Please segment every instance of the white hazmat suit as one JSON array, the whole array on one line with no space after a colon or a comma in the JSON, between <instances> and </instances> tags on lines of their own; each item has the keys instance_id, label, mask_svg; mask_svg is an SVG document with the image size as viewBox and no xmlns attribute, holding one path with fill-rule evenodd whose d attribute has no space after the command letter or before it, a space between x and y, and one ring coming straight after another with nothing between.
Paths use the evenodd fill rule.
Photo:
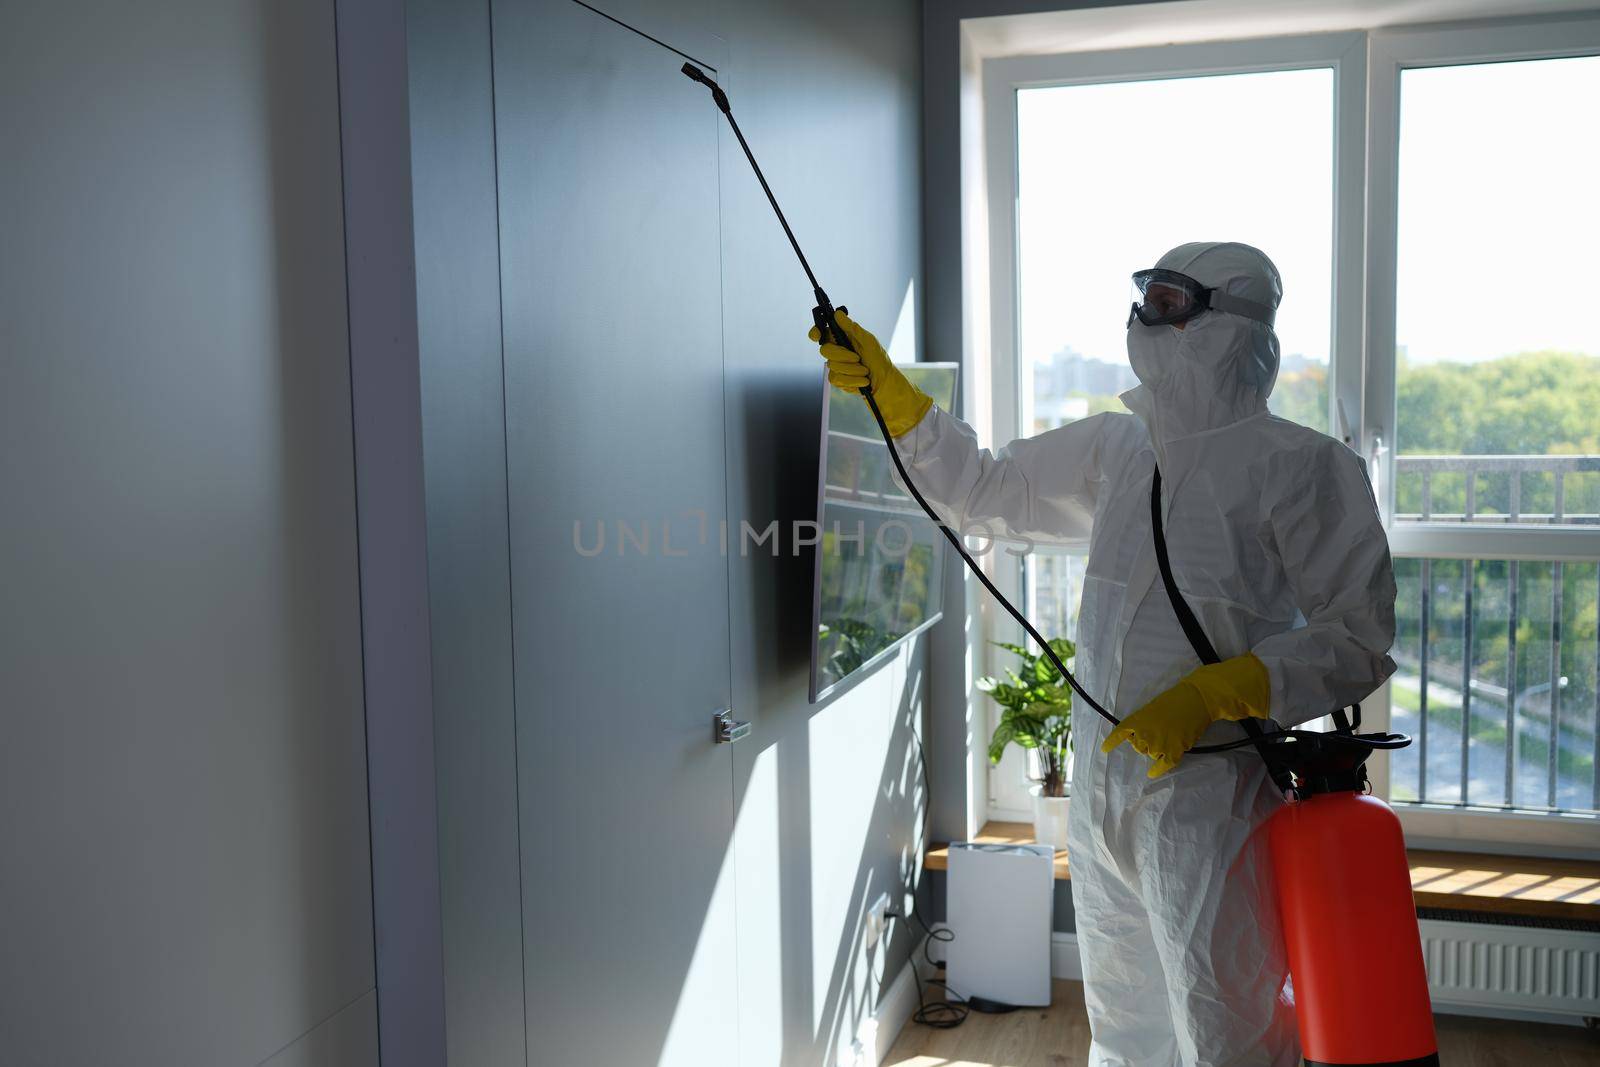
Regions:
<instances>
[{"instance_id":1,"label":"white hazmat suit","mask_svg":"<svg viewBox=\"0 0 1600 1067\"><path fill-rule=\"evenodd\" d=\"M1199 665L1158 576L1149 512L1150 480L1158 462L1163 475L1165 529L1175 579L1222 658L1253 652L1268 669L1272 719L1289 728L1365 698L1391 673L1395 589L1387 543L1362 461L1340 442L1266 412L1278 365L1278 340L1269 325L1212 309L1177 326L1130 324L1128 352L1140 385L1122 396L1132 413L1099 414L990 453L963 422L936 408L896 442L919 489L954 528L1088 550L1075 668L1086 689L1120 718L1135 711ZM1170 774L1148 779L1150 760L1127 745L1100 753L1109 724L1081 704L1076 712L1069 848L1077 932L1093 1038L1090 1065L1294 1065L1299 1052L1265 835L1253 833L1283 803L1254 749L1187 756ZM1277 271L1265 255L1246 245L1206 243L1177 247L1156 265L1276 309L1282 292ZM1236 722L1209 726L1202 745L1243 737Z\"/></svg>"}]
</instances>

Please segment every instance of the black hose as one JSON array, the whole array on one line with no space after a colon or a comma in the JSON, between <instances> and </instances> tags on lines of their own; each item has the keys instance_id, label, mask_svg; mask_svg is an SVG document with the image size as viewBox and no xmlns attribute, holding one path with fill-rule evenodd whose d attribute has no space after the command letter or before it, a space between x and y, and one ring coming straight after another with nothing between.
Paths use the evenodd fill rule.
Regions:
<instances>
[{"instance_id":1,"label":"black hose","mask_svg":"<svg viewBox=\"0 0 1600 1067\"><path fill-rule=\"evenodd\" d=\"M1039 644L1044 654L1075 693L1113 727L1122 721L1089 695L1062 661L1048 641L994 584L964 547L958 534L941 521L909 476L869 384L860 389L881 432L900 479L926 515L941 532L977 578L1014 620ZM821 338L855 351L835 317L833 306L819 284L804 254L734 117L725 91L710 76L688 61L681 68L683 74L708 88L718 109L724 114L813 288L817 304L812 313ZM1320 737L1314 732L1280 731L1227 743L1192 747L1189 753L1218 753L1250 746ZM1397 747L1410 742L1399 735L1380 736L1399 739L1398 744L1370 740L1369 747ZM1374 739L1381 735L1357 735Z\"/></svg>"},{"instance_id":2,"label":"black hose","mask_svg":"<svg viewBox=\"0 0 1600 1067\"><path fill-rule=\"evenodd\" d=\"M1068 669L1048 641L1023 613L1010 602L967 551L959 535L940 519L918 489L906 469L870 386L860 389L881 432L901 481L924 512L954 548L974 575L1006 611L1040 646L1044 654L1077 695L1111 725L1119 725L1121 721L1089 694ZM1190 748L1189 753L1223 752L1256 744L1256 739L1246 737L1233 742ZM1287 734L1271 734L1260 740L1270 740ZM835 330L842 334L842 328L836 326Z\"/></svg>"}]
</instances>

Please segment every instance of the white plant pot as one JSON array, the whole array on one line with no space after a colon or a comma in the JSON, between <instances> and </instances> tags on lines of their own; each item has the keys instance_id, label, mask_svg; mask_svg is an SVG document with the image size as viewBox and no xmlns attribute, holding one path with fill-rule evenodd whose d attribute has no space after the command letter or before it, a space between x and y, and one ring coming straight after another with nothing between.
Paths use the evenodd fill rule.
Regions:
<instances>
[{"instance_id":1,"label":"white plant pot","mask_svg":"<svg viewBox=\"0 0 1600 1067\"><path fill-rule=\"evenodd\" d=\"M1070 797L1050 797L1042 794L1042 785L1034 784L1029 791L1033 804L1035 839L1038 843L1051 845L1058 850L1064 850L1067 845L1067 823Z\"/></svg>"}]
</instances>

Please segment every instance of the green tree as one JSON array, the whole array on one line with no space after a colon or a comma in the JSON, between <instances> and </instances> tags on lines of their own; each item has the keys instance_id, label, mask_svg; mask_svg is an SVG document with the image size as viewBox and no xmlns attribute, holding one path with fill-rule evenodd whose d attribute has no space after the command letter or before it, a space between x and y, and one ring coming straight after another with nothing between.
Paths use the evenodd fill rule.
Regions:
<instances>
[{"instance_id":1,"label":"green tree","mask_svg":"<svg viewBox=\"0 0 1600 1067\"><path fill-rule=\"evenodd\" d=\"M1328 415L1327 366L1317 363L1311 363L1298 370L1279 375L1269 402L1270 410L1281 417L1324 432L1328 429Z\"/></svg>"},{"instance_id":2,"label":"green tree","mask_svg":"<svg viewBox=\"0 0 1600 1067\"><path fill-rule=\"evenodd\" d=\"M1398 451L1401 456L1434 455L1543 455L1600 453L1600 357L1566 352L1541 351L1517 354L1477 363L1442 362L1416 365L1402 356L1397 372ZM1509 513L1512 475L1503 472L1478 474L1475 484L1475 511L1486 514ZM1566 512L1600 512L1600 473L1569 473L1564 482ZM1463 474L1437 474L1431 479L1430 500L1432 513L1462 513L1466 504L1466 480ZM1555 478L1546 473L1520 475L1520 513L1547 512L1554 508ZM1396 483L1396 510L1403 515L1420 513L1422 505L1422 474L1402 471Z\"/></svg>"}]
</instances>

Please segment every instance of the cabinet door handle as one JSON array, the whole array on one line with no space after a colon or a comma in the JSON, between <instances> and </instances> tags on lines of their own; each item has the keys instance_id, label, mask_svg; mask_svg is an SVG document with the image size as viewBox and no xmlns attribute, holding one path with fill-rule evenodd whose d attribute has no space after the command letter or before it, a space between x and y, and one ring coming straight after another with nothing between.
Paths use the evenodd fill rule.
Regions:
<instances>
[{"instance_id":1,"label":"cabinet door handle","mask_svg":"<svg viewBox=\"0 0 1600 1067\"><path fill-rule=\"evenodd\" d=\"M736 742L751 733L752 726L750 722L734 720L731 709L725 709L713 715L713 735L714 743L722 744Z\"/></svg>"}]
</instances>

